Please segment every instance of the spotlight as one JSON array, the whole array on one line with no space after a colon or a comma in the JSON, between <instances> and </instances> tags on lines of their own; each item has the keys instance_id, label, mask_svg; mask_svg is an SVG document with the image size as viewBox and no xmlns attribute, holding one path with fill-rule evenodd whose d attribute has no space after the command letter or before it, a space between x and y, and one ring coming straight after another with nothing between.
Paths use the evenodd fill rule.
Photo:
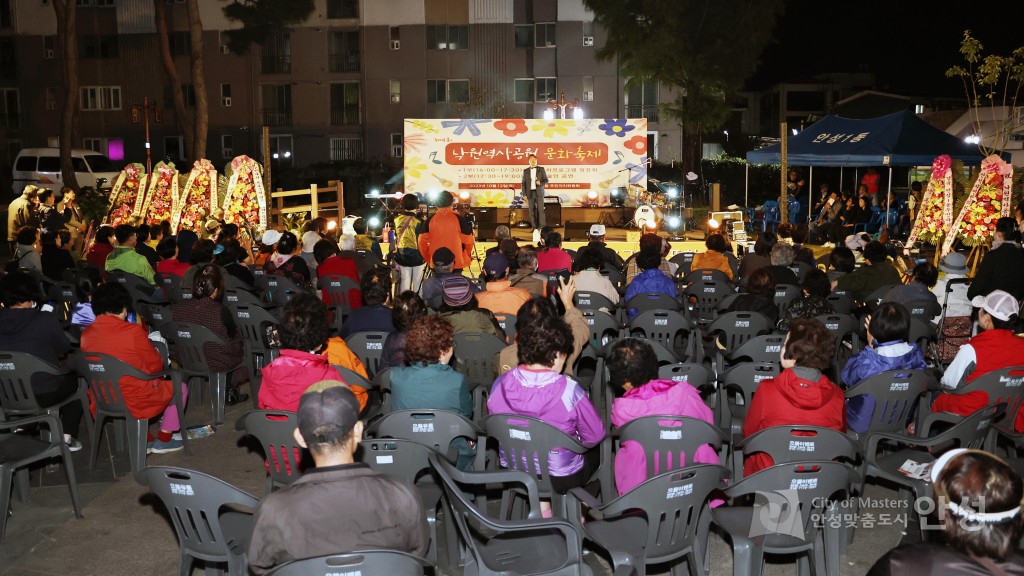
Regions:
<instances>
[{"instance_id":1,"label":"spotlight","mask_svg":"<svg viewBox=\"0 0 1024 576\"><path fill-rule=\"evenodd\" d=\"M611 203L613 207L620 208L624 207L625 201L625 192L623 188L612 188L610 192L610 197Z\"/></svg>"},{"instance_id":2,"label":"spotlight","mask_svg":"<svg viewBox=\"0 0 1024 576\"><path fill-rule=\"evenodd\" d=\"M376 188L374 188L369 191L370 196L376 197L380 195L380 190Z\"/></svg>"},{"instance_id":3,"label":"spotlight","mask_svg":"<svg viewBox=\"0 0 1024 576\"><path fill-rule=\"evenodd\" d=\"M573 110L573 118L578 120L584 118L584 114L582 109L576 106Z\"/></svg>"},{"instance_id":4,"label":"spotlight","mask_svg":"<svg viewBox=\"0 0 1024 576\"><path fill-rule=\"evenodd\" d=\"M708 223L708 227L712 230L716 230L720 227L720 223L716 220L712 218L709 218Z\"/></svg>"},{"instance_id":5,"label":"spotlight","mask_svg":"<svg viewBox=\"0 0 1024 576\"><path fill-rule=\"evenodd\" d=\"M666 188L666 194L667 198L674 200L678 197L679 191L678 187L671 186Z\"/></svg>"},{"instance_id":6,"label":"spotlight","mask_svg":"<svg viewBox=\"0 0 1024 576\"><path fill-rule=\"evenodd\" d=\"M437 189L433 189L428 191L427 196L428 201L432 203L436 202L438 198L440 191L436 190Z\"/></svg>"},{"instance_id":7,"label":"spotlight","mask_svg":"<svg viewBox=\"0 0 1024 576\"><path fill-rule=\"evenodd\" d=\"M377 228L380 224L380 220L378 217L374 216L368 219L367 223L369 228Z\"/></svg>"},{"instance_id":8,"label":"spotlight","mask_svg":"<svg viewBox=\"0 0 1024 576\"><path fill-rule=\"evenodd\" d=\"M655 219L648 219L650 220L645 220L645 223L646 227L652 230L656 229L658 226L657 220Z\"/></svg>"},{"instance_id":9,"label":"spotlight","mask_svg":"<svg viewBox=\"0 0 1024 576\"><path fill-rule=\"evenodd\" d=\"M551 108L547 109L543 112L543 119L545 120L549 120L549 121L554 119L554 112Z\"/></svg>"},{"instance_id":10,"label":"spotlight","mask_svg":"<svg viewBox=\"0 0 1024 576\"><path fill-rule=\"evenodd\" d=\"M679 216L674 215L667 218L667 225L670 230L675 230L679 228L681 224L681 220Z\"/></svg>"},{"instance_id":11,"label":"spotlight","mask_svg":"<svg viewBox=\"0 0 1024 576\"><path fill-rule=\"evenodd\" d=\"M334 220L330 220L327 224L327 230L330 231L334 231L337 227L338 223Z\"/></svg>"},{"instance_id":12,"label":"spotlight","mask_svg":"<svg viewBox=\"0 0 1024 576\"><path fill-rule=\"evenodd\" d=\"M587 193L587 198L592 201L596 201L598 197L598 193L596 191L592 190Z\"/></svg>"},{"instance_id":13,"label":"spotlight","mask_svg":"<svg viewBox=\"0 0 1024 576\"><path fill-rule=\"evenodd\" d=\"M458 195L460 201L463 202L468 202L470 198L470 193L467 191L460 191Z\"/></svg>"}]
</instances>

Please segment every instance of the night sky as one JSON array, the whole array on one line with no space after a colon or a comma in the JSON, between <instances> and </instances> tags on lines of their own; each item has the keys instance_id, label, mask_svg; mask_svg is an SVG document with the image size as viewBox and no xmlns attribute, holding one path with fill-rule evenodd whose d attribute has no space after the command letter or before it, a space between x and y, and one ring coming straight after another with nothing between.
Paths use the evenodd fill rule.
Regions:
<instances>
[{"instance_id":1,"label":"night sky","mask_svg":"<svg viewBox=\"0 0 1024 576\"><path fill-rule=\"evenodd\" d=\"M1024 1L947 3L891 0L868 0L853 2L790 0L775 28L775 42L764 49L758 70L748 83L749 89L761 89L779 82L805 80L818 73L867 71L876 73L877 90L920 96L943 95L962 96L963 90L960 80L945 78L945 71L952 66L966 64L959 51L964 30L969 28L984 47L983 54L1009 55L1014 49L1024 45Z\"/></svg>"}]
</instances>

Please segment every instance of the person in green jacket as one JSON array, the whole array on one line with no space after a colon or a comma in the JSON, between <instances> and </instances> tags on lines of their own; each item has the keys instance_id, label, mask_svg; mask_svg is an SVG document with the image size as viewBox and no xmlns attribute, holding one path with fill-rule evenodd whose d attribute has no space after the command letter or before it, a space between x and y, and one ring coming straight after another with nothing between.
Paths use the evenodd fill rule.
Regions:
<instances>
[{"instance_id":1,"label":"person in green jacket","mask_svg":"<svg viewBox=\"0 0 1024 576\"><path fill-rule=\"evenodd\" d=\"M871 241L863 248L864 264L855 270L838 278L835 282L834 289L844 290L854 299L861 302L875 291L883 286L903 284L900 273L889 259L886 249L879 241Z\"/></svg>"},{"instance_id":2,"label":"person in green jacket","mask_svg":"<svg viewBox=\"0 0 1024 576\"><path fill-rule=\"evenodd\" d=\"M115 239L117 244L106 260L105 270L109 272L119 270L142 278L152 285L156 284L154 271L146 257L135 251L137 240L135 226L123 224L115 227Z\"/></svg>"}]
</instances>

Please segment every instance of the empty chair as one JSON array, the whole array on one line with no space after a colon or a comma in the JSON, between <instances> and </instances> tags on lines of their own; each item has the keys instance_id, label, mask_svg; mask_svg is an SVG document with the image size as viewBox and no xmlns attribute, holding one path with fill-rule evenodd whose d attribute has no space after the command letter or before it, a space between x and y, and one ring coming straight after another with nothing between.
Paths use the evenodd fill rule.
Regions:
<instances>
[{"instance_id":1,"label":"empty chair","mask_svg":"<svg viewBox=\"0 0 1024 576\"><path fill-rule=\"evenodd\" d=\"M158 331L166 338L168 329L173 325L173 318L171 307L168 303L159 303L143 301L136 301L135 306L137 311L144 321L149 332Z\"/></svg>"},{"instance_id":2,"label":"empty chair","mask_svg":"<svg viewBox=\"0 0 1024 576\"><path fill-rule=\"evenodd\" d=\"M165 300L175 303L181 301L182 297L182 280L181 276L168 272L156 272L156 278L157 284L161 289Z\"/></svg>"},{"instance_id":3,"label":"empty chair","mask_svg":"<svg viewBox=\"0 0 1024 576\"><path fill-rule=\"evenodd\" d=\"M842 293L832 292L826 299L831 303L838 314L851 314L856 306L855 302L848 294Z\"/></svg>"},{"instance_id":4,"label":"empty chair","mask_svg":"<svg viewBox=\"0 0 1024 576\"><path fill-rule=\"evenodd\" d=\"M227 563L228 573L233 576L243 576L248 573L247 556L248 539L251 532L251 514L259 503L258 499L217 478L194 470L172 467L147 467L135 476L137 480L148 487L166 507L178 538L180 553L179 576L191 575L193 561L200 560L208 568ZM226 517L231 520L222 523Z\"/></svg>"},{"instance_id":5,"label":"empty chair","mask_svg":"<svg viewBox=\"0 0 1024 576\"><path fill-rule=\"evenodd\" d=\"M504 331L507 341L513 342L516 332L517 317L512 314L494 314L496 320L503 331Z\"/></svg>"},{"instance_id":6,"label":"empty chair","mask_svg":"<svg viewBox=\"0 0 1024 576\"><path fill-rule=\"evenodd\" d=\"M617 318L606 312L595 310L581 310L581 313L589 328L591 333L590 338L591 343L596 350L600 350L607 342L620 336L622 331L620 323Z\"/></svg>"},{"instance_id":7,"label":"empty chair","mask_svg":"<svg viewBox=\"0 0 1024 576\"><path fill-rule=\"evenodd\" d=\"M692 263L695 253L696 252L680 252L670 257L669 262L676 264L677 266L676 276L681 278L690 272Z\"/></svg>"},{"instance_id":8,"label":"empty chair","mask_svg":"<svg viewBox=\"0 0 1024 576\"><path fill-rule=\"evenodd\" d=\"M710 323L705 330L708 340L705 346L705 355L711 356L715 361L716 373L723 373L726 358L731 358L742 345L756 336L767 334L772 331L772 322L762 314L755 312L745 312L737 311L723 314Z\"/></svg>"},{"instance_id":9,"label":"empty chair","mask_svg":"<svg viewBox=\"0 0 1024 576\"><path fill-rule=\"evenodd\" d=\"M287 303L294 295L303 289L289 278L284 276L272 275L266 276L265 283L268 291L267 298L267 302L282 306Z\"/></svg>"},{"instance_id":10,"label":"empty chair","mask_svg":"<svg viewBox=\"0 0 1024 576\"><path fill-rule=\"evenodd\" d=\"M250 385L250 393L254 408L258 407L258 400L259 392L262 382L262 371L277 355L279 348L271 345L270 335L278 326L279 320L258 304L234 305L229 307L242 338L245 355L245 362L248 369Z\"/></svg>"},{"instance_id":11,"label":"empty chair","mask_svg":"<svg viewBox=\"0 0 1024 576\"><path fill-rule=\"evenodd\" d=\"M369 575L376 574L386 574L390 576L422 576L429 564L426 560L405 552L388 550L368 550L328 556L323 556L289 562L278 567L271 571L267 576L327 576L337 574Z\"/></svg>"},{"instance_id":12,"label":"empty chair","mask_svg":"<svg viewBox=\"0 0 1024 576\"><path fill-rule=\"evenodd\" d=\"M174 346L182 366L182 377L188 386L196 379L209 382L212 388L212 398L214 425L223 423L225 410L227 389L230 376L234 371L245 367L245 358L238 364L225 370L217 370L211 367L208 358L207 345L226 345L226 343L210 330L199 325L182 322L175 322L168 335L170 341Z\"/></svg>"},{"instance_id":13,"label":"empty chair","mask_svg":"<svg viewBox=\"0 0 1024 576\"><path fill-rule=\"evenodd\" d=\"M120 270L111 270L108 274L109 279L121 284L128 289L133 302L139 300L149 300L162 299L162 291L148 282L147 280L136 275Z\"/></svg>"},{"instance_id":14,"label":"empty chair","mask_svg":"<svg viewBox=\"0 0 1024 576\"><path fill-rule=\"evenodd\" d=\"M276 489L290 484L301 475L303 468L312 466L312 461L308 456L308 452L299 445L295 438L294 433L298 425L296 413L277 410L254 410L244 414L236 421L235 429L255 438L264 450L268 474L266 480L265 495Z\"/></svg>"},{"instance_id":15,"label":"empty chair","mask_svg":"<svg viewBox=\"0 0 1024 576\"><path fill-rule=\"evenodd\" d=\"M457 413L444 410L411 409L390 412L369 424L364 434L368 438L399 438L413 441L431 448L446 456L453 464L458 461L463 446L468 446L467 442L454 442L460 438L469 441L478 446L484 445L485 431L468 419ZM485 461L483 449L467 453L470 458L463 458L464 468L470 466L474 469L483 470Z\"/></svg>"},{"instance_id":16,"label":"empty chair","mask_svg":"<svg viewBox=\"0 0 1024 576\"><path fill-rule=\"evenodd\" d=\"M275 305L265 303L256 295L246 290L232 289L225 289L223 301L226 306L232 309L242 306L250 307L255 306L268 310L273 310L277 311L280 309Z\"/></svg>"},{"instance_id":17,"label":"empty chair","mask_svg":"<svg viewBox=\"0 0 1024 576\"><path fill-rule=\"evenodd\" d=\"M663 293L638 293L632 297L624 304L624 308L636 310L642 312L653 310L679 310L679 302L674 298Z\"/></svg>"},{"instance_id":18,"label":"empty chair","mask_svg":"<svg viewBox=\"0 0 1024 576\"><path fill-rule=\"evenodd\" d=\"M388 336L388 332L380 331L365 331L355 333L350 335L344 339L346 344L351 350L360 360L366 368L368 375L372 378L379 368L384 349L384 343Z\"/></svg>"},{"instance_id":19,"label":"empty chair","mask_svg":"<svg viewBox=\"0 0 1024 576\"><path fill-rule=\"evenodd\" d=\"M719 281L698 281L687 286L683 291L683 296L689 300L689 308L695 315L699 322L706 324L713 320L717 315L719 301L736 291L727 283Z\"/></svg>"},{"instance_id":20,"label":"empty chair","mask_svg":"<svg viewBox=\"0 0 1024 576\"><path fill-rule=\"evenodd\" d=\"M788 284L777 284L775 288L774 302L778 306L779 314L779 318L784 318L789 306L793 301L802 296L802 291L799 286Z\"/></svg>"},{"instance_id":21,"label":"empty chair","mask_svg":"<svg viewBox=\"0 0 1024 576\"><path fill-rule=\"evenodd\" d=\"M778 362L745 362L733 366L721 376L716 419L721 427L731 433L733 441L737 441L742 438L744 418L753 396L762 381L773 378L781 372L781 368Z\"/></svg>"},{"instance_id":22,"label":"empty chair","mask_svg":"<svg viewBox=\"0 0 1024 576\"><path fill-rule=\"evenodd\" d=\"M486 412L486 397L497 373L497 355L508 345L499 338L490 334L461 333L454 336L454 350L455 366L457 370L465 375L467 386L473 396L473 414L475 419L480 420Z\"/></svg>"},{"instance_id":23,"label":"empty chair","mask_svg":"<svg viewBox=\"0 0 1024 576\"><path fill-rule=\"evenodd\" d=\"M680 357L693 360L696 354L696 344L695 339L700 337L691 332L691 324L683 314L674 310L649 310L640 313L632 318L627 325L628 334L657 342Z\"/></svg>"}]
</instances>

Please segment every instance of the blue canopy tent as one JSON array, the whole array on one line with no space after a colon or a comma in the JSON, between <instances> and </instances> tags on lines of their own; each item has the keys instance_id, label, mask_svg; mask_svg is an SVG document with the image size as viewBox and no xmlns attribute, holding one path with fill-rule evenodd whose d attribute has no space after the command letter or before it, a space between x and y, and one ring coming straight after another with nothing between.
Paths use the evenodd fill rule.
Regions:
<instances>
[{"instance_id":1,"label":"blue canopy tent","mask_svg":"<svg viewBox=\"0 0 1024 576\"><path fill-rule=\"evenodd\" d=\"M976 146L927 123L911 111L907 110L871 119L854 119L831 115L827 116L795 135L788 137L787 164L793 166L810 166L853 167L890 166L888 194L891 200L892 166L929 166L937 156L944 154L969 166L979 165L984 157ZM750 164L781 164L781 144L775 144L759 150L748 152L746 158Z\"/></svg>"}]
</instances>

